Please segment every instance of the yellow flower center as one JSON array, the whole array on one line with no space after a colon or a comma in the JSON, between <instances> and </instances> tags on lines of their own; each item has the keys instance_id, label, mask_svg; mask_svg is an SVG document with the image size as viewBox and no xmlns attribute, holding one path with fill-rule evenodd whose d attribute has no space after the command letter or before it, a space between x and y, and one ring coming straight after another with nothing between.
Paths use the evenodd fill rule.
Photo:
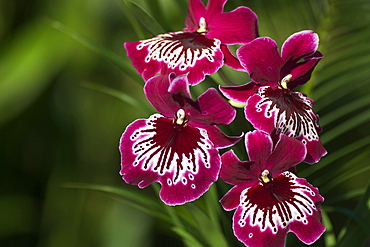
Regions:
<instances>
[{"instance_id":1,"label":"yellow flower center","mask_svg":"<svg viewBox=\"0 0 370 247\"><path fill-rule=\"evenodd\" d=\"M199 29L196 31L199 33L203 33L207 32L206 26L206 22L204 17L201 17L199 21Z\"/></svg>"},{"instance_id":2,"label":"yellow flower center","mask_svg":"<svg viewBox=\"0 0 370 247\"><path fill-rule=\"evenodd\" d=\"M267 183L271 181L269 177L270 174L268 170L264 170L261 175L261 178L264 183Z\"/></svg>"},{"instance_id":3,"label":"yellow flower center","mask_svg":"<svg viewBox=\"0 0 370 247\"><path fill-rule=\"evenodd\" d=\"M282 79L280 84L283 89L287 89L288 88L287 85L290 81L292 77L292 76L293 75L289 74L287 75Z\"/></svg>"},{"instance_id":4,"label":"yellow flower center","mask_svg":"<svg viewBox=\"0 0 370 247\"><path fill-rule=\"evenodd\" d=\"M176 114L177 119L176 120L176 124L181 125L184 123L186 114L185 115L185 111L183 109L179 109Z\"/></svg>"}]
</instances>

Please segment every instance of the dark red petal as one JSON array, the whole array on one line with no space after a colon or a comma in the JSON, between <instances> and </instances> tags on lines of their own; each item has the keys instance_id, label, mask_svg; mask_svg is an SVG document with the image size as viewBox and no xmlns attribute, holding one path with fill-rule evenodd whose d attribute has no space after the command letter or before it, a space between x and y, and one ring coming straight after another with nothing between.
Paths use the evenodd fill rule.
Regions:
<instances>
[{"instance_id":1,"label":"dark red petal","mask_svg":"<svg viewBox=\"0 0 370 247\"><path fill-rule=\"evenodd\" d=\"M221 43L226 45L235 44L244 44L249 42L258 37L258 22L257 15L250 9L246 7L240 7L230 12L222 13L215 15L213 19L208 24L208 30L207 37L211 38L215 38L221 40Z\"/></svg>"},{"instance_id":2,"label":"dark red petal","mask_svg":"<svg viewBox=\"0 0 370 247\"><path fill-rule=\"evenodd\" d=\"M305 159L306 155L306 149L304 144L300 141L291 137L284 135L280 135L280 139L276 144L274 149L272 153L266 161L264 168L265 169L269 170L272 175L273 176L277 175L283 172L288 170L296 165L300 163Z\"/></svg>"},{"instance_id":3,"label":"dark red petal","mask_svg":"<svg viewBox=\"0 0 370 247\"><path fill-rule=\"evenodd\" d=\"M207 125L227 125L231 123L234 119L236 115L236 111L221 95L217 90L213 88L209 88L208 90L198 97L198 100L200 111L199 115L195 112L191 113L191 121L195 121L199 123L203 123Z\"/></svg>"},{"instance_id":4,"label":"dark red petal","mask_svg":"<svg viewBox=\"0 0 370 247\"><path fill-rule=\"evenodd\" d=\"M167 117L174 117L175 114L181 107L178 102L174 101L172 94L168 92L170 84L171 79L171 75L162 75L160 76L156 76L148 80L144 87L144 92L148 100L156 110L162 114Z\"/></svg>"},{"instance_id":5,"label":"dark red petal","mask_svg":"<svg viewBox=\"0 0 370 247\"><path fill-rule=\"evenodd\" d=\"M272 82L276 84L280 79L280 70L283 64L283 61L279 54L276 42L270 38L266 37L263 37L255 39L241 47L237 50L237 55L241 63L247 70L250 75L251 79L256 83L263 85L267 83Z\"/></svg>"},{"instance_id":6,"label":"dark red petal","mask_svg":"<svg viewBox=\"0 0 370 247\"><path fill-rule=\"evenodd\" d=\"M185 30L191 32L195 32L199 27L199 21L201 17L204 17L205 19L206 13L206 9L204 5L201 1L202 0L189 0L188 3L188 10L186 18L186 26L189 27Z\"/></svg>"},{"instance_id":7,"label":"dark red petal","mask_svg":"<svg viewBox=\"0 0 370 247\"><path fill-rule=\"evenodd\" d=\"M294 68L289 68L290 70L289 72L292 76L292 78L288 84L288 88L293 89L300 85L302 85L306 83L311 77L312 72L318 63L323 57L321 53L317 51L313 56L304 61L297 64L296 64Z\"/></svg>"},{"instance_id":8,"label":"dark red petal","mask_svg":"<svg viewBox=\"0 0 370 247\"><path fill-rule=\"evenodd\" d=\"M242 103L246 103L251 96L257 93L258 89L261 86L252 82L250 82L240 86L222 86L221 85L220 90L225 97L234 101Z\"/></svg>"},{"instance_id":9,"label":"dark red petal","mask_svg":"<svg viewBox=\"0 0 370 247\"><path fill-rule=\"evenodd\" d=\"M249 158L252 161L256 162L259 166L263 165L271 154L272 153L273 145L272 141L268 134L255 130L257 131L249 132L247 133L245 139L245 144ZM260 173L266 168L262 167L259 173ZM258 178L260 174L257 175Z\"/></svg>"},{"instance_id":10,"label":"dark red petal","mask_svg":"<svg viewBox=\"0 0 370 247\"><path fill-rule=\"evenodd\" d=\"M241 162L232 150L231 150L224 153L221 157L222 165L220 173L220 178L225 182L230 184L244 187L253 185L253 184L258 182L258 176L260 175L260 171L254 168L255 162L251 161Z\"/></svg>"},{"instance_id":11,"label":"dark red petal","mask_svg":"<svg viewBox=\"0 0 370 247\"><path fill-rule=\"evenodd\" d=\"M241 136L228 136L223 133L218 127L214 126L210 126L205 128L211 141L212 141L216 148L226 148L231 146L237 143L242 138L242 134Z\"/></svg>"},{"instance_id":12,"label":"dark red petal","mask_svg":"<svg viewBox=\"0 0 370 247\"><path fill-rule=\"evenodd\" d=\"M221 45L221 49L224 55L224 63L228 66L236 70L241 71L246 71L246 70L241 64L239 60L231 52L227 45Z\"/></svg>"},{"instance_id":13,"label":"dark red petal","mask_svg":"<svg viewBox=\"0 0 370 247\"><path fill-rule=\"evenodd\" d=\"M224 6L227 1L228 0L208 0L207 6L206 7L206 11L207 13L206 18L207 22L211 22L213 17L218 14L220 14L223 10Z\"/></svg>"},{"instance_id":14,"label":"dark red petal","mask_svg":"<svg viewBox=\"0 0 370 247\"><path fill-rule=\"evenodd\" d=\"M317 34L310 30L306 30L299 32L295 33L289 37L284 43L281 50L282 58L285 62L295 60L293 61L297 61L302 58L309 56L316 52L319 42L319 38Z\"/></svg>"}]
</instances>

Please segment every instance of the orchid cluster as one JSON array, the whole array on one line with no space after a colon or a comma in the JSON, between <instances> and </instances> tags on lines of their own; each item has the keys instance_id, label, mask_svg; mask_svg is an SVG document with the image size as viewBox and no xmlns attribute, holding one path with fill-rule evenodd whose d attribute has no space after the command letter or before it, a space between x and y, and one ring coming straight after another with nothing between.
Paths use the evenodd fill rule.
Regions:
<instances>
[{"instance_id":1,"label":"orchid cluster","mask_svg":"<svg viewBox=\"0 0 370 247\"><path fill-rule=\"evenodd\" d=\"M189 0L185 28L181 31L165 33L147 40L125 43L124 46L133 65L145 81L144 92L148 101L159 112L146 119L138 119L127 127L120 140L121 166L120 174L125 182L143 188L154 182L161 183L160 198L165 204L173 206L193 201L202 196L218 178L234 186L221 198L220 203L225 210L236 210L233 219L233 230L236 237L247 246L284 246L287 232L292 232L304 243L311 244L321 236L325 229L321 222L320 203L324 201L317 188L295 175L295 166L302 162L311 164L316 163L327 153L319 139L320 128L318 115L313 112L313 100L293 89L308 82L315 67L323 56L318 50L319 35L308 30L298 32L290 36L283 44L280 53L275 41L268 37L259 37L257 15L248 7L240 7L230 12L222 12L227 0L209 0L206 6L199 0ZM224 65L248 73L251 81L241 86L221 86L217 89L209 88L195 100L191 96L190 87L201 83L205 77L218 71ZM243 134L232 137L223 133L218 126L229 125L236 116L236 111L228 100L244 104L245 119L251 123L256 130L244 134L245 146L250 161L240 161L232 149L220 155L219 149L231 147L243 138ZM240 45L234 56L228 45Z\"/></svg>"}]
</instances>

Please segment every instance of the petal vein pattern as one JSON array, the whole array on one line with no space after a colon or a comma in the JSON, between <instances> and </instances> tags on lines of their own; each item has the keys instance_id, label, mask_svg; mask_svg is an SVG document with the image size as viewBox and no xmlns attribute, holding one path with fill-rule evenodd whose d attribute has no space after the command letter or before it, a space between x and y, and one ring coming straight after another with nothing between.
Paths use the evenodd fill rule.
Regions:
<instances>
[{"instance_id":1,"label":"petal vein pattern","mask_svg":"<svg viewBox=\"0 0 370 247\"><path fill-rule=\"evenodd\" d=\"M217 39L209 39L203 34L196 32L193 33L180 31L178 32L173 32L159 35L150 39L141 41L136 48L141 50L147 47L148 51L145 61L147 64L151 60L155 60L159 62L165 62L170 70L178 67L181 71L185 71L189 67L195 67L196 62L205 58L210 62L214 62L215 52L220 50L221 42Z\"/></svg>"},{"instance_id":2,"label":"petal vein pattern","mask_svg":"<svg viewBox=\"0 0 370 247\"><path fill-rule=\"evenodd\" d=\"M259 95L261 99L256 104L256 112L263 112L263 106L265 106L264 118L274 118L274 126L278 131L280 133L285 134L290 137L297 138L302 137L307 140L301 140L305 145L307 141L319 140L318 131L319 127L317 123L318 119L316 115L313 111L311 101L300 93L284 89L267 87L259 87Z\"/></svg>"},{"instance_id":3,"label":"petal vein pattern","mask_svg":"<svg viewBox=\"0 0 370 247\"><path fill-rule=\"evenodd\" d=\"M166 173L173 173L172 179L167 179L168 186L175 185L181 181L184 185L188 183L188 180L194 180L194 175L198 174L200 168L198 164L204 164L205 168L211 168L210 155L207 150L213 147L213 143L209 140L206 130L185 125L178 125L171 119L163 117L159 114L153 114L146 122L146 126L135 131L130 137L131 141L134 141L133 146L133 152L136 156L133 166L141 165L141 169L145 170L150 170L157 173L162 176ZM193 183L190 188L195 189L196 187Z\"/></svg>"},{"instance_id":4,"label":"petal vein pattern","mask_svg":"<svg viewBox=\"0 0 370 247\"><path fill-rule=\"evenodd\" d=\"M274 178L274 180L268 183L261 183L246 189L241 193L240 200L240 205L242 209L241 217L237 223L240 227L244 227L247 224L251 226L258 226L260 231L264 231L268 228L275 234L278 232L279 228L285 228L293 221L299 221L304 224L308 224L307 215L312 215L317 209L311 198L315 196L315 192L307 186L297 182L297 177L289 172L285 172ZM250 238L254 236L249 235Z\"/></svg>"}]
</instances>

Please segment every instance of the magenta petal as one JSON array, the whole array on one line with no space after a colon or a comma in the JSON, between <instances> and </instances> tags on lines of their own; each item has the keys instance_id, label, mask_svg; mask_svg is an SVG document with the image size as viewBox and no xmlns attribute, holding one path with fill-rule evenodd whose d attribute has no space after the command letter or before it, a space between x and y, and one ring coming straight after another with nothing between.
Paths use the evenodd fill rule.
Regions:
<instances>
[{"instance_id":1,"label":"magenta petal","mask_svg":"<svg viewBox=\"0 0 370 247\"><path fill-rule=\"evenodd\" d=\"M214 17L211 22L208 23L208 27L209 31L206 35L210 38L216 38L221 40L222 44L245 44L258 37L258 32L257 15L253 11L246 7L240 7L230 12L221 13L215 16Z\"/></svg>"},{"instance_id":2,"label":"magenta petal","mask_svg":"<svg viewBox=\"0 0 370 247\"><path fill-rule=\"evenodd\" d=\"M258 178L260 171L255 172L254 166L255 162L251 161L241 162L235 154L233 150L231 150L224 153L221 157L222 166L220 173L220 178L225 182L234 185L245 187L250 186L258 182Z\"/></svg>"},{"instance_id":3,"label":"magenta petal","mask_svg":"<svg viewBox=\"0 0 370 247\"><path fill-rule=\"evenodd\" d=\"M224 63L228 66L236 70L241 71L246 71L244 67L243 67L238 59L231 52L227 45L221 45L221 49L224 55Z\"/></svg>"},{"instance_id":4,"label":"magenta petal","mask_svg":"<svg viewBox=\"0 0 370 247\"><path fill-rule=\"evenodd\" d=\"M319 204L324 200L319 194L317 189L313 187L303 179L298 178L293 174L289 172L284 172L266 183L259 183L242 191L240 198L240 204L234 216L234 232L238 239L248 246L284 246L286 232L293 231L302 241L312 243L322 234L325 228L321 224L321 220ZM319 228L315 230L314 226Z\"/></svg>"},{"instance_id":5,"label":"magenta petal","mask_svg":"<svg viewBox=\"0 0 370 247\"><path fill-rule=\"evenodd\" d=\"M316 51L314 55L307 60L303 62L296 64L298 65L289 72L292 76L291 80L288 84L289 89L293 89L298 86L301 85L305 84L311 77L312 72L320 60L321 60L323 56L320 52Z\"/></svg>"},{"instance_id":6,"label":"magenta petal","mask_svg":"<svg viewBox=\"0 0 370 247\"><path fill-rule=\"evenodd\" d=\"M285 135L280 135L280 138L275 147L272 153L266 161L265 165L265 169L269 170L273 176L277 175L287 170L303 161L306 156L306 149L304 144L300 141L296 139L289 137Z\"/></svg>"},{"instance_id":7,"label":"magenta petal","mask_svg":"<svg viewBox=\"0 0 370 247\"><path fill-rule=\"evenodd\" d=\"M219 88L222 93L225 97L234 101L242 103L246 103L249 98L257 92L260 86L254 83L254 82L250 82L240 86L222 86Z\"/></svg>"},{"instance_id":8,"label":"magenta petal","mask_svg":"<svg viewBox=\"0 0 370 247\"><path fill-rule=\"evenodd\" d=\"M179 125L170 118L166 118L158 114L154 114L148 120L142 119L137 120L128 126L121 138L120 146L121 158L121 169L120 173L127 183L137 185L141 188L148 186L152 182L158 181L162 186L160 193L161 198L167 205L179 205L196 199L206 192L212 183L217 180L221 161L217 150L209 139L206 130L186 125Z\"/></svg>"},{"instance_id":9,"label":"magenta petal","mask_svg":"<svg viewBox=\"0 0 370 247\"><path fill-rule=\"evenodd\" d=\"M274 234L270 228L266 229L265 231L261 231L259 225L247 225L242 228L238 222L239 222L244 212L242 208L238 207L234 215L233 220L233 228L235 236L243 243L247 246L254 247L252 246L265 247L285 247L285 238L287 233L287 229L280 229Z\"/></svg>"},{"instance_id":10,"label":"magenta petal","mask_svg":"<svg viewBox=\"0 0 370 247\"><path fill-rule=\"evenodd\" d=\"M187 75L182 75L175 77L175 75L173 72L169 77L170 80L174 77L168 89L168 92L174 95L177 95L182 97L183 98L191 99L191 93L190 95L189 85L187 77ZM158 85L159 87L161 86L159 85Z\"/></svg>"},{"instance_id":11,"label":"magenta petal","mask_svg":"<svg viewBox=\"0 0 370 247\"><path fill-rule=\"evenodd\" d=\"M168 91L169 85L170 85L171 75L162 75L160 76L156 76L148 80L144 87L144 92L148 100L157 111L168 117L173 117L175 112L181 107L177 102L175 102L172 96Z\"/></svg>"},{"instance_id":12,"label":"magenta petal","mask_svg":"<svg viewBox=\"0 0 370 247\"><path fill-rule=\"evenodd\" d=\"M201 17L204 17L205 19L206 13L206 9L204 5L201 1L202 0L189 0L188 3L188 10L186 18L186 25L188 28L184 30L191 32L198 30L199 26L199 21Z\"/></svg>"},{"instance_id":13,"label":"magenta petal","mask_svg":"<svg viewBox=\"0 0 370 247\"><path fill-rule=\"evenodd\" d=\"M206 127L207 132L210 139L212 141L216 148L226 148L231 146L237 143L242 138L242 134L241 136L231 137L224 134L218 127L214 126L208 126L210 127Z\"/></svg>"},{"instance_id":14,"label":"magenta petal","mask_svg":"<svg viewBox=\"0 0 370 247\"><path fill-rule=\"evenodd\" d=\"M283 61L279 54L276 42L270 38L266 37L263 37L255 39L241 47L237 50L237 55L242 64L247 70L250 75L251 79L256 83L263 85L269 82L277 83L280 79L280 71Z\"/></svg>"},{"instance_id":15,"label":"magenta petal","mask_svg":"<svg viewBox=\"0 0 370 247\"><path fill-rule=\"evenodd\" d=\"M194 112L191 117L191 121L195 121L199 123L203 123L209 125L226 125L231 123L234 119L236 115L236 111L220 94L217 90L213 88L209 88L208 90L198 97L198 101L201 115Z\"/></svg>"},{"instance_id":16,"label":"magenta petal","mask_svg":"<svg viewBox=\"0 0 370 247\"><path fill-rule=\"evenodd\" d=\"M313 243L325 232L326 228L321 222L322 221L321 210L319 207L319 203L323 202L323 198L320 195L318 189L313 187L304 179L297 178L301 181L300 183L310 187L315 194L315 198L313 200L315 203L316 210L314 211L312 215L307 215L307 224L303 224L298 221L291 222L290 227L290 231L294 233L301 241L308 245Z\"/></svg>"},{"instance_id":17,"label":"magenta petal","mask_svg":"<svg viewBox=\"0 0 370 247\"><path fill-rule=\"evenodd\" d=\"M290 36L284 43L282 47L282 57L284 61L289 61L293 60L298 61L298 60L307 56L311 55L317 50L319 42L319 38L317 34L310 30L303 30L305 31L298 32Z\"/></svg>"},{"instance_id":18,"label":"magenta petal","mask_svg":"<svg viewBox=\"0 0 370 247\"><path fill-rule=\"evenodd\" d=\"M249 99L245 108L245 115L247 120L257 129L263 131L267 133L272 133L275 128L274 117L270 112L269 110L270 108L268 104L261 105L260 103L263 99L260 95L256 94L249 98Z\"/></svg>"},{"instance_id":19,"label":"magenta petal","mask_svg":"<svg viewBox=\"0 0 370 247\"><path fill-rule=\"evenodd\" d=\"M212 22L212 18L216 15L222 12L224 8L224 6L227 1L228 0L208 0L207 6L206 7L207 11L207 15L206 18L207 22Z\"/></svg>"},{"instance_id":20,"label":"magenta petal","mask_svg":"<svg viewBox=\"0 0 370 247\"><path fill-rule=\"evenodd\" d=\"M273 144L271 139L269 135L260 131L254 131L252 132L248 132L246 135L245 139L245 143L248 155L250 160L255 162L258 164L264 164L272 152ZM266 169L268 168L264 168L262 169ZM259 171L262 172L262 170Z\"/></svg>"},{"instance_id":21,"label":"magenta petal","mask_svg":"<svg viewBox=\"0 0 370 247\"><path fill-rule=\"evenodd\" d=\"M127 55L132 61L133 66L135 67L137 71L143 78L146 81L161 71L161 66L162 68L161 62L160 62L156 60L152 60L146 61L146 59L148 55L148 53L147 49L140 49L136 48L141 44L141 40L136 42L128 42L124 43L124 46L126 50L127 54Z\"/></svg>"},{"instance_id":22,"label":"magenta petal","mask_svg":"<svg viewBox=\"0 0 370 247\"><path fill-rule=\"evenodd\" d=\"M321 143L320 140L312 140L310 141L306 140L307 155L304 161L305 162L311 164L319 162L321 158L327 154L327 152L324 147Z\"/></svg>"},{"instance_id":23,"label":"magenta petal","mask_svg":"<svg viewBox=\"0 0 370 247\"><path fill-rule=\"evenodd\" d=\"M242 192L245 188L243 188L245 187L235 186L227 192L219 201L224 209L228 211L232 210L239 206L240 202L240 196ZM254 181L253 183L255 183ZM251 185L253 185L252 183Z\"/></svg>"}]
</instances>

